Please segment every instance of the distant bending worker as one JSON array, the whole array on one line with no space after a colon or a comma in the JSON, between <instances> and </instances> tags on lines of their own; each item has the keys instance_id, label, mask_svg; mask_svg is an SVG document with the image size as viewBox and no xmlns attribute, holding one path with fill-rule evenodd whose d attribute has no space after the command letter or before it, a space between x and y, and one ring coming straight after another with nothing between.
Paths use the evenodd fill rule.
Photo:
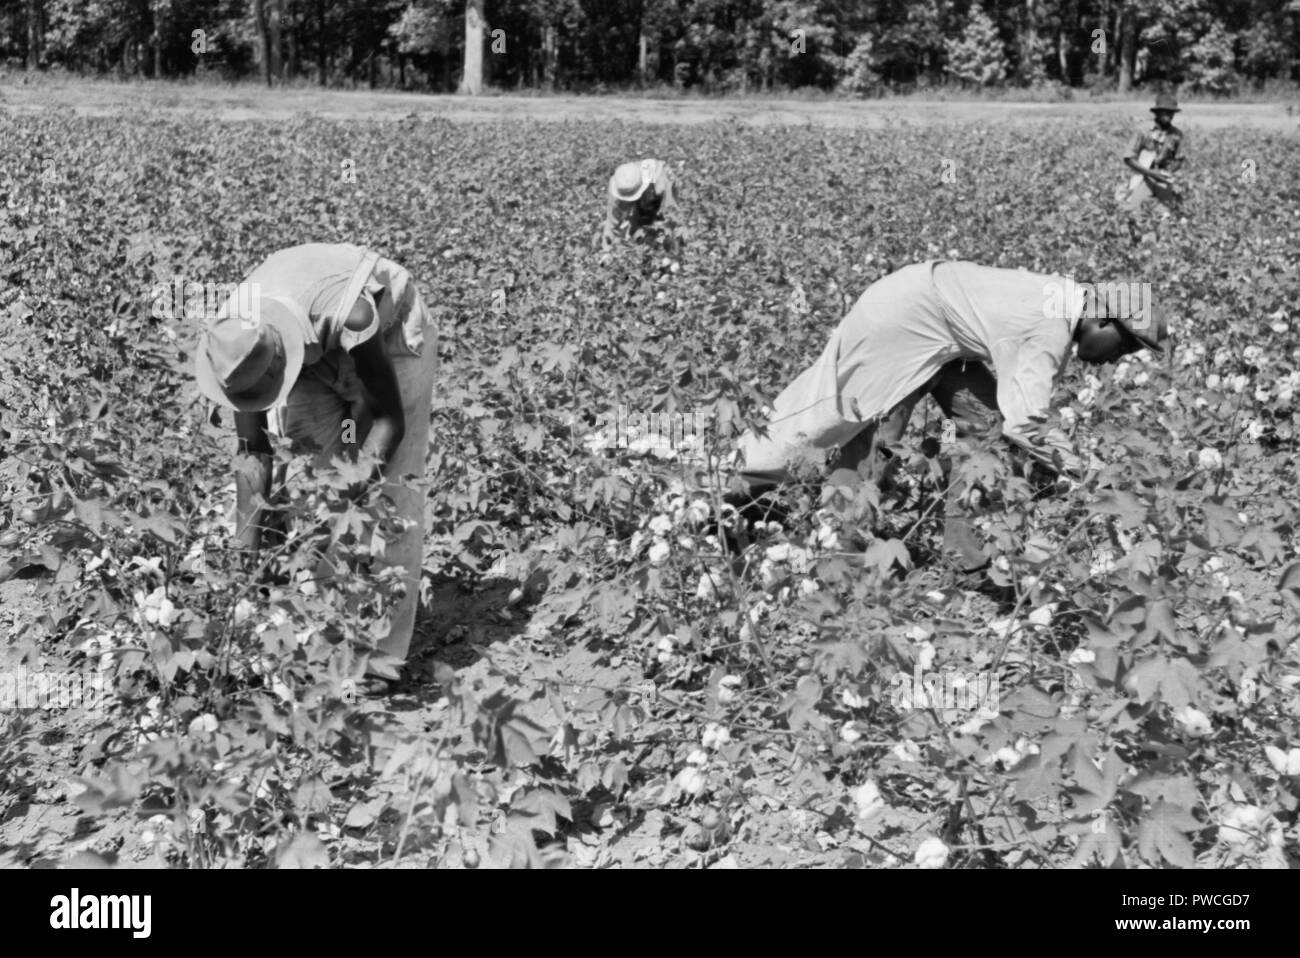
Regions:
<instances>
[{"instance_id":1,"label":"distant bending worker","mask_svg":"<svg viewBox=\"0 0 1300 958\"><path fill-rule=\"evenodd\" d=\"M607 249L618 239L654 239L661 231L665 216L676 207L673 181L666 162L655 159L645 159L626 163L618 167L609 181L607 211L601 237L602 245Z\"/></svg>"}]
</instances>

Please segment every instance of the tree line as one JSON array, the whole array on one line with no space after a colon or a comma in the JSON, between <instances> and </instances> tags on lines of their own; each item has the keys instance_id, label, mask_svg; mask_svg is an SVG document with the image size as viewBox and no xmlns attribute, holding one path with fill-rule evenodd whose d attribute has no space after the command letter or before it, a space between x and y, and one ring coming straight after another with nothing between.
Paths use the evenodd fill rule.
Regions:
<instances>
[{"instance_id":1,"label":"tree line","mask_svg":"<svg viewBox=\"0 0 1300 958\"><path fill-rule=\"evenodd\" d=\"M1300 0L865 0L0 0L0 59L11 68L163 78L197 75L233 79L258 75L266 84L305 81L334 86L362 85L478 93L484 86L582 91L669 87L714 93L775 91L811 87L863 95L944 85L970 87L1053 86L1124 90L1140 85L1221 94L1300 80Z\"/></svg>"}]
</instances>

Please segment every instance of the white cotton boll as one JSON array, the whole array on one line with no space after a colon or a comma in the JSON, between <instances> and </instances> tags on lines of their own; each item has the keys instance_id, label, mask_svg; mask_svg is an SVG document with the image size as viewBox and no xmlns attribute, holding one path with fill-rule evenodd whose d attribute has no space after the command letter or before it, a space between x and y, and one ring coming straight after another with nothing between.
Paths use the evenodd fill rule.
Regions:
<instances>
[{"instance_id":1,"label":"white cotton boll","mask_svg":"<svg viewBox=\"0 0 1300 958\"><path fill-rule=\"evenodd\" d=\"M1280 775L1291 776L1300 776L1300 748L1294 748L1286 751L1271 745L1265 745L1264 750L1270 763Z\"/></svg>"},{"instance_id":2,"label":"white cotton boll","mask_svg":"<svg viewBox=\"0 0 1300 958\"><path fill-rule=\"evenodd\" d=\"M800 595L808 596L820 591L820 585L815 579L805 578L800 581L799 586Z\"/></svg>"},{"instance_id":3,"label":"white cotton boll","mask_svg":"<svg viewBox=\"0 0 1300 958\"><path fill-rule=\"evenodd\" d=\"M789 543L781 543L768 547L765 552L767 560L774 563L786 562L789 557L790 547Z\"/></svg>"},{"instance_id":4,"label":"white cotton boll","mask_svg":"<svg viewBox=\"0 0 1300 958\"><path fill-rule=\"evenodd\" d=\"M196 736L210 734L216 731L219 724L217 718L212 713L205 713L193 719L189 726L189 734Z\"/></svg>"},{"instance_id":5,"label":"white cotton boll","mask_svg":"<svg viewBox=\"0 0 1300 958\"><path fill-rule=\"evenodd\" d=\"M1146 385L1150 380L1149 374L1144 370L1137 373L1133 380L1133 384L1138 387Z\"/></svg>"},{"instance_id":6,"label":"white cotton boll","mask_svg":"<svg viewBox=\"0 0 1300 958\"><path fill-rule=\"evenodd\" d=\"M848 744L853 744L862 738L861 733L854 727L854 723L850 721L844 724L840 731L840 736L841 740Z\"/></svg>"},{"instance_id":7,"label":"white cotton boll","mask_svg":"<svg viewBox=\"0 0 1300 958\"><path fill-rule=\"evenodd\" d=\"M973 718L958 726L957 732L962 735L973 735L978 733L985 725L989 724L998 718L999 714L995 709L983 706Z\"/></svg>"},{"instance_id":8,"label":"white cotton boll","mask_svg":"<svg viewBox=\"0 0 1300 958\"><path fill-rule=\"evenodd\" d=\"M1211 373L1206 379L1205 385L1209 389L1218 389L1222 383L1222 379L1218 373Z\"/></svg>"},{"instance_id":9,"label":"white cotton boll","mask_svg":"<svg viewBox=\"0 0 1300 958\"><path fill-rule=\"evenodd\" d=\"M1046 627L1050 625L1053 619L1056 603L1050 603L1033 610L1028 616L1028 621L1033 624L1042 627Z\"/></svg>"},{"instance_id":10,"label":"white cotton boll","mask_svg":"<svg viewBox=\"0 0 1300 958\"><path fill-rule=\"evenodd\" d=\"M1072 407L1065 407L1059 411L1059 418L1063 427L1068 430L1073 428L1077 423L1077 415Z\"/></svg>"},{"instance_id":11,"label":"white cotton boll","mask_svg":"<svg viewBox=\"0 0 1300 958\"><path fill-rule=\"evenodd\" d=\"M1264 356L1264 352L1262 347L1253 344L1245 347L1242 354L1244 360L1249 363L1258 364Z\"/></svg>"},{"instance_id":12,"label":"white cotton boll","mask_svg":"<svg viewBox=\"0 0 1300 958\"><path fill-rule=\"evenodd\" d=\"M1232 377L1229 381L1229 385L1234 393L1240 393L1246 388L1249 383L1249 377L1244 374L1239 374Z\"/></svg>"},{"instance_id":13,"label":"white cotton boll","mask_svg":"<svg viewBox=\"0 0 1300 958\"><path fill-rule=\"evenodd\" d=\"M1202 737L1211 734L1212 726L1209 718L1202 712L1188 704L1174 712L1174 718L1177 724L1189 735L1193 737Z\"/></svg>"},{"instance_id":14,"label":"white cotton boll","mask_svg":"<svg viewBox=\"0 0 1300 958\"><path fill-rule=\"evenodd\" d=\"M1200 468L1208 470L1222 468L1223 464L1223 460L1221 455L1217 449L1207 447L1200 450L1198 454L1198 461Z\"/></svg>"},{"instance_id":15,"label":"white cotton boll","mask_svg":"<svg viewBox=\"0 0 1300 958\"><path fill-rule=\"evenodd\" d=\"M716 723L707 723L702 735L702 746L707 749L716 749L730 742L730 735L728 729Z\"/></svg>"},{"instance_id":16,"label":"white cotton boll","mask_svg":"<svg viewBox=\"0 0 1300 958\"><path fill-rule=\"evenodd\" d=\"M771 559L765 558L760 563L758 572L760 581L765 588L770 588L781 576Z\"/></svg>"},{"instance_id":17,"label":"white cotton boll","mask_svg":"<svg viewBox=\"0 0 1300 958\"><path fill-rule=\"evenodd\" d=\"M632 557L638 555L641 549L650 538L650 537L638 529L632 536L629 545L629 552Z\"/></svg>"},{"instance_id":18,"label":"white cotton boll","mask_svg":"<svg viewBox=\"0 0 1300 958\"><path fill-rule=\"evenodd\" d=\"M1070 653L1067 660L1068 664L1075 666L1094 663L1096 659L1096 653L1092 650L1081 648L1077 648Z\"/></svg>"},{"instance_id":19,"label":"white cotton boll","mask_svg":"<svg viewBox=\"0 0 1300 958\"><path fill-rule=\"evenodd\" d=\"M1271 392L1269 388L1265 386L1258 386L1255 391L1254 395L1257 402L1267 402L1271 396Z\"/></svg>"},{"instance_id":20,"label":"white cotton boll","mask_svg":"<svg viewBox=\"0 0 1300 958\"><path fill-rule=\"evenodd\" d=\"M662 514L658 514L651 519L649 523L649 528L651 532L658 536L664 536L671 532L673 524L671 519L667 516Z\"/></svg>"},{"instance_id":21,"label":"white cotton boll","mask_svg":"<svg viewBox=\"0 0 1300 958\"><path fill-rule=\"evenodd\" d=\"M906 763L920 763L922 756L920 748L916 743L910 740L905 740L895 745L891 751L891 753L898 761Z\"/></svg>"},{"instance_id":22,"label":"white cotton boll","mask_svg":"<svg viewBox=\"0 0 1300 958\"><path fill-rule=\"evenodd\" d=\"M856 692L845 687L841 692L840 698L845 707L852 709L860 709L865 707L865 700Z\"/></svg>"},{"instance_id":23,"label":"white cotton boll","mask_svg":"<svg viewBox=\"0 0 1300 958\"><path fill-rule=\"evenodd\" d=\"M725 675L719 682L717 696L720 704L728 704L736 699L742 683L742 679L738 676L732 675Z\"/></svg>"},{"instance_id":24,"label":"white cotton boll","mask_svg":"<svg viewBox=\"0 0 1300 958\"><path fill-rule=\"evenodd\" d=\"M945 867L949 854L949 848L938 837L929 837L922 842L915 853L914 863L923 869L941 869Z\"/></svg>"},{"instance_id":25,"label":"white cotton boll","mask_svg":"<svg viewBox=\"0 0 1300 958\"><path fill-rule=\"evenodd\" d=\"M796 574L805 574L810 571L812 555L807 549L795 546L791 546L787 555L787 561L792 572Z\"/></svg>"},{"instance_id":26,"label":"white cotton boll","mask_svg":"<svg viewBox=\"0 0 1300 958\"><path fill-rule=\"evenodd\" d=\"M1218 835L1219 841L1232 846L1246 846L1256 841L1259 833L1267 831L1266 826L1271 815L1256 805L1233 804L1225 808L1220 818Z\"/></svg>"},{"instance_id":27,"label":"white cotton boll","mask_svg":"<svg viewBox=\"0 0 1300 958\"><path fill-rule=\"evenodd\" d=\"M816 535L816 543L818 547L826 551L836 551L840 549L841 545L839 537L836 531L831 526L823 525L818 528Z\"/></svg>"},{"instance_id":28,"label":"white cotton boll","mask_svg":"<svg viewBox=\"0 0 1300 958\"><path fill-rule=\"evenodd\" d=\"M656 538L650 548L648 556L652 565L660 565L667 559L671 551L669 544L663 539Z\"/></svg>"},{"instance_id":29,"label":"white cotton boll","mask_svg":"<svg viewBox=\"0 0 1300 958\"><path fill-rule=\"evenodd\" d=\"M932 664L936 655L936 649L928 640L920 644L918 652L918 661L923 671L928 670Z\"/></svg>"},{"instance_id":30,"label":"white cotton boll","mask_svg":"<svg viewBox=\"0 0 1300 958\"><path fill-rule=\"evenodd\" d=\"M686 759L687 764L697 766L702 766L708 763L708 754L702 749L696 748L689 753Z\"/></svg>"},{"instance_id":31,"label":"white cotton boll","mask_svg":"<svg viewBox=\"0 0 1300 958\"><path fill-rule=\"evenodd\" d=\"M688 766L679 773L676 780L677 785L683 793L695 797L699 796L703 791L707 782L705 774L693 766Z\"/></svg>"},{"instance_id":32,"label":"white cotton boll","mask_svg":"<svg viewBox=\"0 0 1300 958\"><path fill-rule=\"evenodd\" d=\"M675 648L674 644L670 638L665 636L657 644L657 659L660 664L666 665L672 661Z\"/></svg>"},{"instance_id":33,"label":"white cotton boll","mask_svg":"<svg viewBox=\"0 0 1300 958\"><path fill-rule=\"evenodd\" d=\"M864 820L872 817L889 808L877 785L869 779L868 781L854 789L850 793L856 809L858 820Z\"/></svg>"}]
</instances>

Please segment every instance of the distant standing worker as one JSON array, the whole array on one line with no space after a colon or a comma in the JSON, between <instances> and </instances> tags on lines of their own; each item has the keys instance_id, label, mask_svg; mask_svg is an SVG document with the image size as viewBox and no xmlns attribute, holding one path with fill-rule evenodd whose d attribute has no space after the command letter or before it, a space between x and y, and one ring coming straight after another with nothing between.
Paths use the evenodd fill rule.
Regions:
<instances>
[{"instance_id":1,"label":"distant standing worker","mask_svg":"<svg viewBox=\"0 0 1300 958\"><path fill-rule=\"evenodd\" d=\"M645 159L626 163L618 167L609 181L606 217L601 236L602 245L607 248L620 238L638 239L642 237L651 238L657 234L666 215L675 208L673 181L667 164L658 159Z\"/></svg>"},{"instance_id":2,"label":"distant standing worker","mask_svg":"<svg viewBox=\"0 0 1300 958\"><path fill-rule=\"evenodd\" d=\"M351 244L305 244L275 252L247 276L241 293L234 294L202 334L196 354L196 377L201 391L215 403L234 410L238 444L236 460L236 536L242 548L260 549L265 516L255 513L256 493L270 500L273 473L268 429L289 438L296 451L315 453L318 464L328 465L332 458L361 450L377 455L382 464L372 481L383 480L383 492L391 498L408 527L387 546L381 563L405 568L405 593L390 613L390 631L377 642L380 651L404 660L410 644L419 597L422 566L425 494L420 484L425 472L432 392L436 370L435 339L426 308L407 270L376 253Z\"/></svg>"},{"instance_id":3,"label":"distant standing worker","mask_svg":"<svg viewBox=\"0 0 1300 958\"><path fill-rule=\"evenodd\" d=\"M1155 116L1152 129L1136 132L1122 160L1134 175L1116 190L1116 200L1128 216L1131 229L1136 233L1136 222L1148 202L1154 200L1167 210L1175 209L1181 201L1181 193L1174 175L1182 168L1186 158L1184 134L1172 122L1175 113L1179 111L1175 97L1169 94L1160 94L1151 110Z\"/></svg>"}]
</instances>

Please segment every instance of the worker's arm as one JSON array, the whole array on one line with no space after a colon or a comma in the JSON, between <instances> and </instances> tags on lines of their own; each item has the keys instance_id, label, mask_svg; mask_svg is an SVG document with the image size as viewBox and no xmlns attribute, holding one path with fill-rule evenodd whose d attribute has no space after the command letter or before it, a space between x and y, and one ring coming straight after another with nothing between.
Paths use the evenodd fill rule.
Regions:
<instances>
[{"instance_id":1,"label":"worker's arm","mask_svg":"<svg viewBox=\"0 0 1300 958\"><path fill-rule=\"evenodd\" d=\"M379 458L385 466L401 445L406 425L404 419L400 389L392 362L384 347L382 336L373 336L351 351L358 376L370 397L369 414L373 422L362 443L362 451Z\"/></svg>"},{"instance_id":2,"label":"worker's arm","mask_svg":"<svg viewBox=\"0 0 1300 958\"><path fill-rule=\"evenodd\" d=\"M1059 428L1046 429L1043 425L1051 411L1051 398L1055 380L1068 352L1063 355L1058 344L1036 340L1018 344L1006 342L994 354L998 383L998 406L1004 418L1003 433L1007 439L1023 449L1033 458L1054 470L1082 477L1084 466L1073 445Z\"/></svg>"},{"instance_id":3,"label":"worker's arm","mask_svg":"<svg viewBox=\"0 0 1300 958\"><path fill-rule=\"evenodd\" d=\"M359 298L349 314L341 341L349 349L358 377L365 389L368 407L365 411L368 428L363 431L360 450L379 459L379 464L368 480L372 484L380 479L387 464L400 445L405 431L405 426L401 394L395 371L380 334L379 307L367 294ZM348 492L354 499L363 492L367 483L356 483ZM393 295L393 291L386 288L379 292L380 302Z\"/></svg>"},{"instance_id":4,"label":"worker's arm","mask_svg":"<svg viewBox=\"0 0 1300 958\"><path fill-rule=\"evenodd\" d=\"M262 511L255 508L259 496L263 501L270 498L272 474L272 450L266 430L267 418L264 412L235 412L237 447L235 460L236 502L236 542L239 547L256 551L260 549L263 518Z\"/></svg>"},{"instance_id":5,"label":"worker's arm","mask_svg":"<svg viewBox=\"0 0 1300 958\"><path fill-rule=\"evenodd\" d=\"M1131 143L1123 159L1124 164L1134 172L1142 175L1148 179L1162 185L1168 180L1168 176L1164 172L1150 168L1139 162L1139 157L1143 149L1144 143L1143 134L1137 133Z\"/></svg>"},{"instance_id":6,"label":"worker's arm","mask_svg":"<svg viewBox=\"0 0 1300 958\"><path fill-rule=\"evenodd\" d=\"M626 215L620 215L623 211L622 206L612 194L607 199L607 214L602 228L601 241L603 246L606 250L615 243L619 228Z\"/></svg>"}]
</instances>

